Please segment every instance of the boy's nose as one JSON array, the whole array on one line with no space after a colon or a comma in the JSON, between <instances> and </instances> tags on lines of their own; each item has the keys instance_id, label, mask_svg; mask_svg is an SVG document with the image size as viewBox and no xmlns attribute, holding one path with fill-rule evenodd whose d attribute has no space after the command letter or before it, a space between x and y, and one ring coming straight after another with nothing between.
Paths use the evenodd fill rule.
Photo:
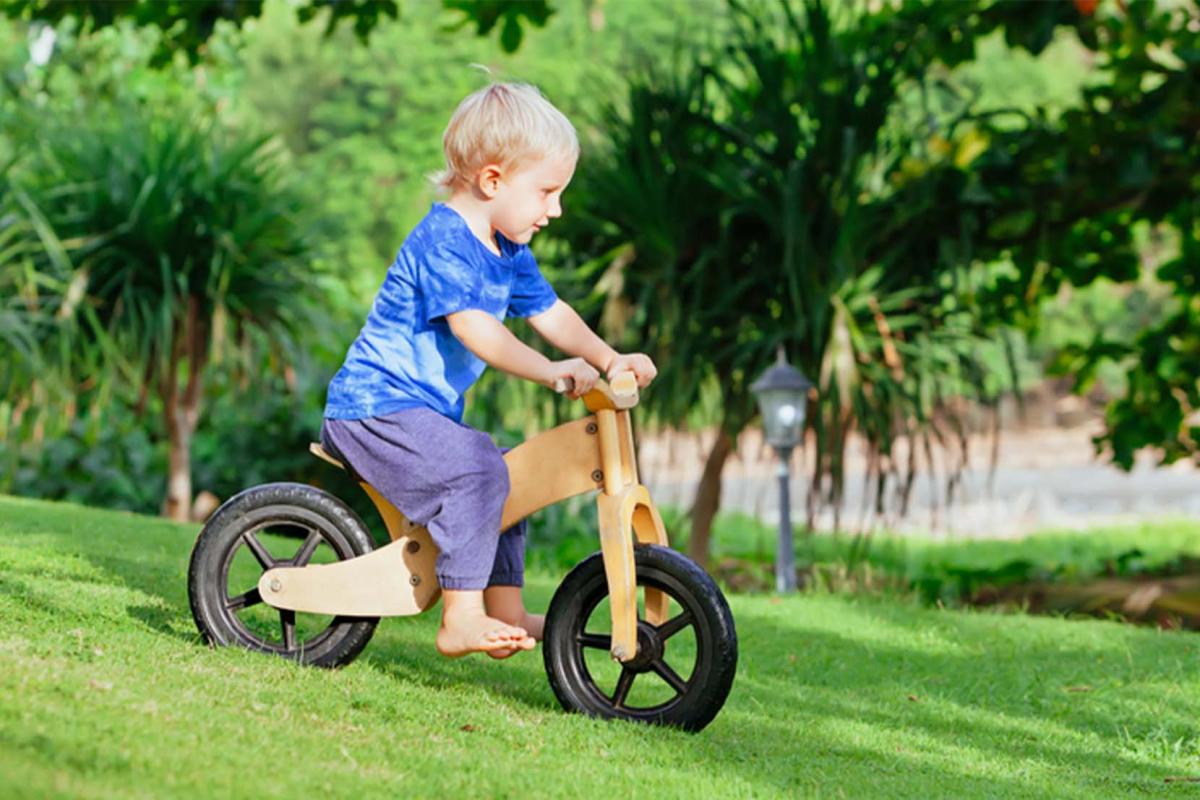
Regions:
<instances>
[{"instance_id":1,"label":"boy's nose","mask_svg":"<svg viewBox=\"0 0 1200 800\"><path fill-rule=\"evenodd\" d=\"M562 214L562 210L560 202L556 199L551 202L551 203L545 215L549 218L559 218Z\"/></svg>"}]
</instances>

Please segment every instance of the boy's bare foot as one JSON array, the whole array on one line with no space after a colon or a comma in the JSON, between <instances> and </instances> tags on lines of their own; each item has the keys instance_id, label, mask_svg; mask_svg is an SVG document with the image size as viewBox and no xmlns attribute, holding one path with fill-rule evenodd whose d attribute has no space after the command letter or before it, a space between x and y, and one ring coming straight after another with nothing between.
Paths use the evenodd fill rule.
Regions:
<instances>
[{"instance_id":1,"label":"boy's bare foot","mask_svg":"<svg viewBox=\"0 0 1200 800\"><path fill-rule=\"evenodd\" d=\"M458 657L473 652L488 652L504 650L512 652L531 649L535 646L535 641L525 629L487 615L483 605L483 595L481 591L450 591L443 591L443 610L442 623L436 638L437 649L445 656Z\"/></svg>"},{"instance_id":2,"label":"boy's bare foot","mask_svg":"<svg viewBox=\"0 0 1200 800\"><path fill-rule=\"evenodd\" d=\"M450 657L458 657L473 652L485 652L506 651L509 656L518 650L532 649L536 643L524 629L506 624L502 621L480 614L477 618L459 619L449 622L445 619L437 635L436 642L437 649L444 655Z\"/></svg>"},{"instance_id":3,"label":"boy's bare foot","mask_svg":"<svg viewBox=\"0 0 1200 800\"><path fill-rule=\"evenodd\" d=\"M524 628L535 641L542 641L545 615L539 614L530 614L524 610L520 587L495 586L487 589L484 594L486 607L491 614L504 621ZM490 657L497 659L508 658L518 650L512 649L498 649L487 652Z\"/></svg>"},{"instance_id":4,"label":"boy's bare foot","mask_svg":"<svg viewBox=\"0 0 1200 800\"><path fill-rule=\"evenodd\" d=\"M523 618L520 625L527 631L530 637L536 641L541 641L543 637L544 623L544 615L536 615L523 613ZM493 658L498 659L503 659L509 657L518 651L517 649L505 648L494 650L490 650L486 653Z\"/></svg>"}]
</instances>

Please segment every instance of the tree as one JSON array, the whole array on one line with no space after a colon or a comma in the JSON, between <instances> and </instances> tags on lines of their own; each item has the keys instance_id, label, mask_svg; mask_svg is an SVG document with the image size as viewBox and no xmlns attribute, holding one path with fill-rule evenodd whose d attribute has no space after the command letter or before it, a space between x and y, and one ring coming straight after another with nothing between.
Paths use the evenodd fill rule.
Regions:
<instances>
[{"instance_id":1,"label":"tree","mask_svg":"<svg viewBox=\"0 0 1200 800\"><path fill-rule=\"evenodd\" d=\"M282 164L267 139L229 132L186 110L119 107L94 107L90 113L38 118L35 148L4 177L2 217L10 220L11 247L0 259L0 283L16 284L15 306L36 317L37 352L62 354L59 362L75 396L97 400L115 384L136 387L142 407L151 392L160 400L169 448L169 476L163 514L185 520L191 507L190 448L210 363L253 344L252 330L262 331L269 346L278 347L297 331L312 326L323 294L323 278L315 263L314 226L304 211L306 200L284 177Z\"/></svg>"},{"instance_id":2,"label":"tree","mask_svg":"<svg viewBox=\"0 0 1200 800\"><path fill-rule=\"evenodd\" d=\"M345 27L326 38L317 26L297 23L291 5L267 4L254 30L242 34L224 25L210 41L201 63L191 68L182 58L156 69L146 65L162 34L126 24L89 33L70 24L59 27L56 47L46 64L31 61L26 26L0 20L0 82L0 111L36 109L49 117L107 104L114 96L124 103L159 108L186 106L221 118L223 128L251 128L280 134L270 147L287 147L287 169L301 185L319 187L306 204L334 232L321 250L324 262L345 266L321 303L340 330L313 327L287 354L285 363L295 367L296 381L284 382L253 368L270 363L271 355L254 360L247 383L215 364L205 371L206 396L192 450L194 486L226 495L251 476L305 478L306 444L324 399L324 389L405 230L427 207L432 195L423 176L440 164L440 133L455 102L488 79L467 65L485 61L506 75L542 77L543 88L577 120L586 118L579 105L600 102L597 86L614 86L631 37L637 46L657 52L679 29L667 10L611 9L607 34L596 35L578 9L571 7L552 20L553 31L530 42L512 57L497 57L495 43L441 29L446 15L434 4L406 7L403 24L385 24L359 47ZM40 290L43 326L22 341L46 345L46 352L27 350L39 362L0 360L0 371L13 372L12 394L0 388L0 451L11 463L0 469L0 484L29 491L70 489L66 480L28 478L50 466L58 474L66 440L78 444L71 452L87 454L95 442L118 442L120 431L148 432L155 445L141 449L139 463L166 464L166 437L158 432L161 413L155 391L145 403L152 423L133 421L125 410L127 383L108 381L109 400L101 407L97 388L76 379L53 383L51 332L66 342L68 324L93 308L86 303L66 321L55 318L55 296L67 286L45 283ZM471 407L476 412L502 407L516 436L528 408L505 394L502 403L482 387ZM0 165L38 140L11 120L0 120ZM13 306L13 337L34 320L16 290L0 284L0 306ZM162 496L157 486L130 496L128 506ZM112 493L71 491L73 497L106 503ZM0 221L0 240L29 222L16 215L12 227ZM587 54L568 69L560 67L565 54ZM494 380L497 391L517 391L516 382ZM232 452L229 443L259 442L259 447ZM126 471L133 476L163 473L149 466ZM0 272L0 278L21 279L24 267ZM5 431L15 403L24 415ZM87 467L68 472L83 481ZM113 462L109 473L121 472L125 464ZM396 69L396 53L402 53L404 69ZM274 424L282 418L292 423L286 430ZM26 229L23 242L37 235Z\"/></svg>"},{"instance_id":3,"label":"tree","mask_svg":"<svg viewBox=\"0 0 1200 800\"><path fill-rule=\"evenodd\" d=\"M911 164L926 151L929 132L906 117L905 81L920 80L930 65L914 31L944 23L949 12L940 6L910 6L873 15L838 14L813 0L797 15L786 2L766 9L733 4L735 33L727 47L667 75L635 79L624 111L614 112L608 127L613 147L595 167L585 164L580 180L584 215L562 234L586 260L576 266L580 278L596 282L592 317L631 346L649 347L660 366L660 379L648 402L661 419L679 420L713 394L721 411L720 430L705 467L692 512L691 556L706 561L710 523L719 503L720 475L736 436L757 413L748 386L771 362L781 343L804 371L818 379L819 401L810 417L817 433L818 471L811 497L840 506L847 435L856 427L872 446L876 509L881 509L888 477L905 504L916 473L914 451L948 437L966 447L961 421L943 400L969 393L990 402L996 393L983 379L981 335L955 286L972 254L946 244L971 240L955 213L946 214L945 181ZM892 446L899 438L909 441L908 461L898 462Z\"/></svg>"},{"instance_id":4,"label":"tree","mask_svg":"<svg viewBox=\"0 0 1200 800\"><path fill-rule=\"evenodd\" d=\"M56 24L71 17L96 30L127 20L137 26L156 26L164 32L154 61L159 64L167 63L177 51L195 63L221 21L237 27L262 14L264 0L79 0L0 0L0 8L8 17ZM486 36L494 29L500 29L500 47L511 53L520 46L525 25L543 26L553 11L546 0L443 0L443 6L463 14L457 28L474 22L478 36ZM364 42L384 18L396 20L401 12L399 0L306 0L295 7L296 18L306 23L324 13L326 20L325 32L328 36L343 22L349 22L358 37Z\"/></svg>"},{"instance_id":5,"label":"tree","mask_svg":"<svg viewBox=\"0 0 1200 800\"><path fill-rule=\"evenodd\" d=\"M1012 269L983 300L996 316L1015 318L1036 329L1037 317L1025 313L1034 298L1053 294L1065 282L1079 287L1103 277L1117 282L1135 280L1143 266L1132 234L1138 224L1158 226L1178 242L1176 254L1157 267L1158 278L1173 289L1174 310L1131 341L1098 340L1062 354L1058 369L1075 376L1078 390L1089 388L1101 363L1115 362L1128 370L1129 392L1108 406L1105 433L1096 440L1098 449L1110 449L1115 464L1130 469L1137 448L1159 447L1164 463L1188 457L1200 464L1200 330L1197 326L1200 257L1200 27L1187 6L1138 0L1125 4L1111 4L1075 18L1074 25L1095 54L1096 66L1110 79L1085 91L1083 107L1068 113L1056 124L1034 119L1024 126L987 131L991 143L979 163L978 184L989 196L989 212L978 220L989 242L1011 262Z\"/></svg>"},{"instance_id":6,"label":"tree","mask_svg":"<svg viewBox=\"0 0 1200 800\"><path fill-rule=\"evenodd\" d=\"M779 342L820 385L812 420L819 452L813 498L837 504L844 473L841 456L847 430L861 430L874 451L869 472L878 502L890 482L906 501L916 450L938 440L966 442L952 401L962 395L993 401L996 387L972 337L1013 324L1035 327L1037 301L1065 283L1083 285L1101 276L1120 281L1136 276L1139 265L1129 227L1137 219L1179 227L1182 253L1159 273L1178 288L1181 311L1131 345L1099 342L1080 358L1085 366L1107 356L1140 356L1132 398L1111 408L1109 436L1119 463L1127 463L1135 444L1166 443L1168 459L1195 449L1197 423L1195 314L1197 142L1197 30L1185 10L1138 1L1095 16L1089 4L1044 3L912 4L858 15L809 0L798 14L786 1L771 9L733 4L738 31L729 47L666 76L638 77L631 87L627 108L610 119L613 148L604 164L581 180L591 217L570 234L592 260L579 265L584 275L602 276L594 313L653 349L663 367L658 409L675 419L701 403L705 388L718 394L725 415L693 508L693 557L706 558L708 521L718 504L720 468L736 433L754 414L745 384L766 366ZM1086 91L1083 106L1058 118L1012 111L978 112L935 73L972 59L978 37L1002 27L1009 42L1039 52L1065 23L1096 53L1113 78ZM897 465L891 442L908 440L908 467Z\"/></svg>"}]
</instances>

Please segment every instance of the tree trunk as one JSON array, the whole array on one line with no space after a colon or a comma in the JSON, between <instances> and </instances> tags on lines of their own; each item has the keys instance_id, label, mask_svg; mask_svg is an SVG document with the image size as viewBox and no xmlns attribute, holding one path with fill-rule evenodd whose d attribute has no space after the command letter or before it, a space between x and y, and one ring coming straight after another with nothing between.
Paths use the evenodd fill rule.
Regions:
<instances>
[{"instance_id":1,"label":"tree trunk","mask_svg":"<svg viewBox=\"0 0 1200 800\"><path fill-rule=\"evenodd\" d=\"M165 422L169 443L167 491L162 510L163 516L178 521L189 521L192 504L192 488L190 470L190 446L199 415L202 378L208 355L208 325L206 320L200 318L198 298L190 297L182 333L177 330L167 371L160 379L160 390L163 401ZM187 381L181 394L177 377L180 360L186 347Z\"/></svg>"},{"instance_id":2,"label":"tree trunk","mask_svg":"<svg viewBox=\"0 0 1200 800\"><path fill-rule=\"evenodd\" d=\"M734 446L734 439L722 425L718 430L717 436L708 456L697 490L696 497L690 513L692 524L691 537L689 543L689 557L707 569L708 564L712 522L720 505L721 477L724 465Z\"/></svg>"},{"instance_id":3,"label":"tree trunk","mask_svg":"<svg viewBox=\"0 0 1200 800\"><path fill-rule=\"evenodd\" d=\"M165 423L168 430L169 448L167 488L162 515L176 521L188 521L191 505L190 446L193 426L189 425L186 411L178 407L173 399L167 406Z\"/></svg>"}]
</instances>

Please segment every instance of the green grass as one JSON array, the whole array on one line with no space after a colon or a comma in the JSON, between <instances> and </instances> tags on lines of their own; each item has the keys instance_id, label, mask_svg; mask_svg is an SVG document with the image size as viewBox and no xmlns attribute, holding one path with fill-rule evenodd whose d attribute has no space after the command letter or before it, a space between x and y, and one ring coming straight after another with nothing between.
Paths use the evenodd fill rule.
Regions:
<instances>
[{"instance_id":1,"label":"green grass","mask_svg":"<svg viewBox=\"0 0 1200 800\"><path fill-rule=\"evenodd\" d=\"M123 513L0 497L0 796L6 797L509 797L736 797L767 796L882 797L943 796L1091 798L1125 796L1193 796L1196 786L1169 778L1200 776L1198 636L1110 623L932 609L901 601L827 595L731 597L742 649L738 677L724 712L701 734L586 719L559 711L536 654L495 662L482 658L445 661L432 648L436 617L384 620L361 659L339 672L321 671L238 650L211 650L200 643L187 608L185 576L196 528ZM531 606L545 606L558 576L537 573L530 582Z\"/></svg>"}]
</instances>

